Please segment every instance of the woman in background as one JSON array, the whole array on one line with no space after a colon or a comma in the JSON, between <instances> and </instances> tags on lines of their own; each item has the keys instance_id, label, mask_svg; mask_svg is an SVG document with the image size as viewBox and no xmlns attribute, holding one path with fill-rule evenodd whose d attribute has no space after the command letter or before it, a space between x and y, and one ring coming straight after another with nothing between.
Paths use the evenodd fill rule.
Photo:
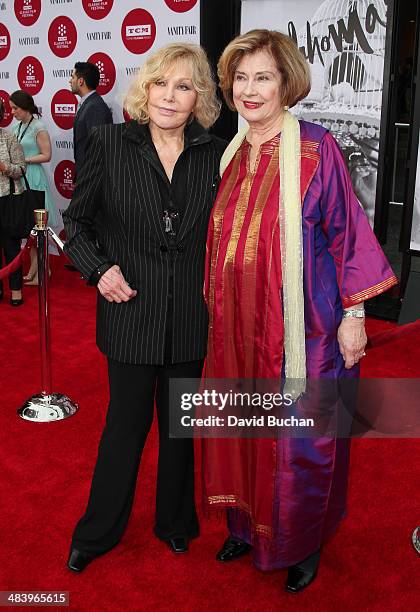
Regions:
<instances>
[{"instance_id":1,"label":"woman in background","mask_svg":"<svg viewBox=\"0 0 420 612\"><path fill-rule=\"evenodd\" d=\"M47 177L42 164L49 162L51 158L51 141L46 126L39 118L41 114L31 95L21 90L17 90L10 95L10 104L13 116L18 122L12 129L23 149L27 166L26 175L29 185L32 189L45 192L45 207L48 212L48 225L54 228L58 226L58 215L56 207L51 195ZM36 253L36 249L31 249L31 264L29 272L24 278L25 284L32 285L38 285L38 279Z\"/></svg>"},{"instance_id":2,"label":"woman in background","mask_svg":"<svg viewBox=\"0 0 420 612\"><path fill-rule=\"evenodd\" d=\"M22 182L19 180L22 175L22 168L25 169L25 162L23 150L14 136L2 128L0 128L0 197L4 197L10 195L10 179L14 180L14 193L22 193ZM12 237L8 231L0 226L0 269L2 266L2 254L4 254L6 264L10 263L20 252L20 239ZM10 302L11 306L19 306L23 304L22 291L22 269L21 267L9 275L8 281L11 293ZM3 119L5 110L3 101L0 98L0 122ZM0 280L0 299L3 299L3 284Z\"/></svg>"}]
</instances>

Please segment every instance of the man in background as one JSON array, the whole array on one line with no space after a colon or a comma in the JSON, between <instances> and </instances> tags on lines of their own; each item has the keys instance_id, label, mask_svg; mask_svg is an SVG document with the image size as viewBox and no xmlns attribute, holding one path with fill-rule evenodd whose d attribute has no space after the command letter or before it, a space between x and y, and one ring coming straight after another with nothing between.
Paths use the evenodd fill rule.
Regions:
<instances>
[{"instance_id":1,"label":"man in background","mask_svg":"<svg viewBox=\"0 0 420 612\"><path fill-rule=\"evenodd\" d=\"M81 98L75 118L73 128L74 157L76 168L75 179L79 173L84 162L89 132L93 127L104 124L113 123L111 110L104 101L102 97L96 92L100 79L100 73L98 68L95 64L87 62L76 62L70 80L71 91Z\"/></svg>"},{"instance_id":2,"label":"man in background","mask_svg":"<svg viewBox=\"0 0 420 612\"><path fill-rule=\"evenodd\" d=\"M85 160L88 138L90 132L93 127L104 124L113 123L112 114L111 110L100 95L96 91L100 81L100 71L96 64L88 62L76 62L69 82L72 92L81 98L75 118L73 126L73 144L75 164L75 174L74 181L75 183ZM76 268L71 264L64 264L65 268L76 272ZM97 223L101 223L98 218Z\"/></svg>"}]
</instances>

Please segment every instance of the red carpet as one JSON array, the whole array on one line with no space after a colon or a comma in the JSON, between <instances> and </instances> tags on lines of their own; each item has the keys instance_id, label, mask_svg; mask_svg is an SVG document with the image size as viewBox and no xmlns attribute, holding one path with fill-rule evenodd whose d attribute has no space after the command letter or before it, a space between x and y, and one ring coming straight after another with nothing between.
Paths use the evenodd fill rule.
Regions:
<instances>
[{"instance_id":1,"label":"red carpet","mask_svg":"<svg viewBox=\"0 0 420 612\"><path fill-rule=\"evenodd\" d=\"M86 287L77 274L62 269L62 260L54 257L51 290L52 340L54 390L68 395L80 404L79 414L63 422L36 424L20 420L15 410L28 396L40 390L40 372L37 327L37 288L26 288L24 307L12 309L4 299L0 304L1 348L0 453L1 492L0 497L0 590L50 590L70 592L70 608L76 610L160 610L164 611L209 610L225 611L278 610L331 610L408 611L420 609L418 582L419 557L410 543L411 533L420 522L418 483L420 474L419 447L417 440L354 440L353 445L348 516L334 539L325 547L319 577L310 589L298 596L287 595L281 591L286 572L262 573L254 570L246 557L226 566L216 563L214 556L225 536L224 524L214 519L201 521L202 536L193 542L189 554L176 557L152 535L156 446L156 436L154 431L145 450L138 485L136 505L123 541L112 552L95 562L81 575L73 575L65 567L71 533L75 522L84 509L107 401L105 360L94 346L95 290ZM368 325L371 341L363 366L363 376L419 377L420 373L420 323L398 329L395 324L371 320Z\"/></svg>"}]
</instances>

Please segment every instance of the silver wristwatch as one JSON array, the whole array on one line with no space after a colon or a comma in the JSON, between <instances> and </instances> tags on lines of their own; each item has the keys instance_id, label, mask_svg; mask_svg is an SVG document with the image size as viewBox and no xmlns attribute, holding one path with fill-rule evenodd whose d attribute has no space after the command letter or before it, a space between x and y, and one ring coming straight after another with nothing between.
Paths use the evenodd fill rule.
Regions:
<instances>
[{"instance_id":1,"label":"silver wristwatch","mask_svg":"<svg viewBox=\"0 0 420 612\"><path fill-rule=\"evenodd\" d=\"M365 316L365 312L364 308L359 308L361 309L354 309L344 310L343 313L343 318L364 318Z\"/></svg>"}]
</instances>

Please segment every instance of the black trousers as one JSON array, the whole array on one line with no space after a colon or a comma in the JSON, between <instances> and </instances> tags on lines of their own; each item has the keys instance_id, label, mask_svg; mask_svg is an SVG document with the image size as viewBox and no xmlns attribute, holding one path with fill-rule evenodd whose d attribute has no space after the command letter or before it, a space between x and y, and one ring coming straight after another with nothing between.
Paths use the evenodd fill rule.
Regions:
<instances>
[{"instance_id":1,"label":"black trousers","mask_svg":"<svg viewBox=\"0 0 420 612\"><path fill-rule=\"evenodd\" d=\"M194 452L192 439L169 439L169 379L174 378L200 378L203 365L203 360L163 366L124 364L108 359L108 369L110 392L110 401L105 426L100 443L86 512L77 524L73 536L72 546L81 551L95 556L108 551L118 543L124 532L131 512L142 451L153 420L154 404L156 399L159 434L159 449L155 522L154 532L162 540L180 536L191 538L198 537L199 529L194 497Z\"/></svg>"},{"instance_id":2,"label":"black trousers","mask_svg":"<svg viewBox=\"0 0 420 612\"><path fill-rule=\"evenodd\" d=\"M20 252L20 248L21 240L10 237L4 230L0 230L0 269L2 266L3 254L7 266ZM8 280L10 290L22 290L22 267L19 267L16 271L9 275ZM0 290L3 286L2 281L0 281Z\"/></svg>"}]
</instances>

